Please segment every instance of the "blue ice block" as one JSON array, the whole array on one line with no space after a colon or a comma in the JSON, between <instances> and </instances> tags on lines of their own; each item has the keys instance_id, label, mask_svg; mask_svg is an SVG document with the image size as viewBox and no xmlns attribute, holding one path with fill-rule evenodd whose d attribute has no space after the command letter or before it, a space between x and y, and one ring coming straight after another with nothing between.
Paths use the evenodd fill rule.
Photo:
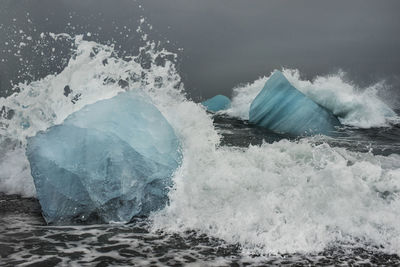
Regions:
<instances>
[{"instance_id":1,"label":"blue ice block","mask_svg":"<svg viewBox=\"0 0 400 267\"><path fill-rule=\"evenodd\" d=\"M168 201L168 190L172 183L171 176L178 167L181 160L180 144L171 126L147 96L137 92L126 92L106 100L99 101L85 107L69 116L61 125L54 126L28 139L27 153L38 197L46 222L56 224L127 222L135 216L144 216L163 207Z\"/></svg>"},{"instance_id":2,"label":"blue ice block","mask_svg":"<svg viewBox=\"0 0 400 267\"><path fill-rule=\"evenodd\" d=\"M292 135L309 135L318 134L333 135L336 131L335 127L341 126L339 120L328 110L316 103L292 86L286 78L280 71L276 71L268 80L264 87L251 104L249 116L249 122L266 128L279 133L286 133Z\"/></svg>"},{"instance_id":3,"label":"blue ice block","mask_svg":"<svg viewBox=\"0 0 400 267\"><path fill-rule=\"evenodd\" d=\"M231 102L229 98L225 96L221 95L217 95L201 103L205 108L209 111L215 112L227 109L231 107Z\"/></svg>"}]
</instances>

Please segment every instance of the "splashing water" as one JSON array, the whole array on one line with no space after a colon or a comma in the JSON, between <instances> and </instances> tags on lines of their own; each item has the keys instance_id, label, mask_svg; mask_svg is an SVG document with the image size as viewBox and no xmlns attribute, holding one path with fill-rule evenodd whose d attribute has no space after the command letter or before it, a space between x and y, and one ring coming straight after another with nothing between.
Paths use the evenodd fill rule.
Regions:
<instances>
[{"instance_id":1,"label":"splashing water","mask_svg":"<svg viewBox=\"0 0 400 267\"><path fill-rule=\"evenodd\" d=\"M398 223L400 216L400 158L397 154L385 157L366 153L351 152L343 148L334 148L325 143L316 144L312 138L295 141L284 140L270 144L242 148L220 146L220 135L214 127L212 119L200 105L188 100L185 95L183 86L174 64L175 54L158 48L152 41L141 49L139 55L126 58L119 58L113 47L84 40L82 36L72 37L64 34L53 36L64 42L71 42L75 48L65 68L60 72L32 82L19 84L19 91L6 98L0 98L0 107L4 107L0 121L1 150L0 155L0 190L9 193L17 193L27 196L34 196L35 191L25 154L25 139L39 131L60 123L70 114L88 104L111 97L124 90L144 90L173 127L181 141L183 150L183 163L173 178L175 185L170 194L170 205L163 210L151 216L153 230L180 232L190 229L219 238L231 243L238 243L251 253L306 252L319 251L334 243L357 243L382 246L385 251L400 254L400 227ZM386 125L395 114L381 101L377 100L374 87L358 94L355 88L337 76L316 78L313 82L301 81L297 71L283 70L287 78L300 90L341 117L342 122L355 126L369 127ZM235 96L228 114L246 119L251 101L261 89L267 78L262 78L249 85L235 89Z\"/></svg>"},{"instance_id":2,"label":"splashing water","mask_svg":"<svg viewBox=\"0 0 400 267\"><path fill-rule=\"evenodd\" d=\"M173 232L182 229L197 229L232 242L238 242L251 251L265 252L304 252L317 251L336 241L344 242L358 240L385 245L393 251L400 251L398 239L400 232L397 222L400 215L398 194L400 187L400 158L397 154L390 157L375 157L369 154L360 154L352 153L340 148L331 148L328 144L314 145L305 140L298 142L282 141L271 144L265 144L242 150L224 147L219 149L205 159L203 155L191 155L175 178L176 190L171 193L171 205L162 212L155 216L156 226L165 226ZM388 194L384 199L381 194Z\"/></svg>"},{"instance_id":3,"label":"splashing water","mask_svg":"<svg viewBox=\"0 0 400 267\"><path fill-rule=\"evenodd\" d=\"M344 125L362 128L383 127L400 122L399 118L393 110L381 100L378 96L379 91L385 90L385 86L384 82L380 82L363 89L361 89L354 85L344 80L344 73L340 71L337 75L322 76L318 76L312 81L301 80L299 70L289 69L283 69L282 71L291 84L299 90L317 103L331 111L337 116ZM253 100L261 90L269 77L263 77L251 83L240 86L234 89L234 96L232 100L232 108L226 112L226 114L244 119L248 119L250 106Z\"/></svg>"},{"instance_id":4,"label":"splashing water","mask_svg":"<svg viewBox=\"0 0 400 267\"><path fill-rule=\"evenodd\" d=\"M63 42L72 42L76 49L64 70L58 74L51 74L42 79L28 83L22 83L17 86L19 91L6 98L0 98L0 106L5 111L0 118L0 141L2 145L0 169L0 189L9 193L20 193L26 196L34 195L34 188L29 171L29 165L24 155L25 149L26 137L34 135L39 131L60 123L69 115L87 105L103 99L110 98L125 90L144 90L149 94L160 109L167 113L174 107L173 103L184 104L185 100L180 83L180 79L176 72L173 62L175 55L164 50L156 48L155 44L151 42L141 49L139 56L123 60L117 57L113 47L83 40L83 36L77 36L73 38L65 34L52 36ZM10 168L10 162L14 167ZM150 66L142 67L146 64Z\"/></svg>"}]
</instances>

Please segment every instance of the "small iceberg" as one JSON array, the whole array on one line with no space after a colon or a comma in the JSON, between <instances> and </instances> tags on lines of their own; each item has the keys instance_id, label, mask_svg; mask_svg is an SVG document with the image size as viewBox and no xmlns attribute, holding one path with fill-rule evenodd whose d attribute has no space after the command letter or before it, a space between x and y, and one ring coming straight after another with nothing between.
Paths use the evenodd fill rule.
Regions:
<instances>
[{"instance_id":1,"label":"small iceberg","mask_svg":"<svg viewBox=\"0 0 400 267\"><path fill-rule=\"evenodd\" d=\"M231 107L231 100L227 97L223 95L217 95L201 103L208 111L215 112L223 110L225 110Z\"/></svg>"},{"instance_id":2,"label":"small iceberg","mask_svg":"<svg viewBox=\"0 0 400 267\"><path fill-rule=\"evenodd\" d=\"M280 71L276 71L268 80L261 91L251 103L249 115L249 122L279 133L285 133L298 136L301 135L307 135L320 134L331 135L335 133L337 127L342 125L338 119L328 110L316 103L292 86L286 78Z\"/></svg>"},{"instance_id":3,"label":"small iceberg","mask_svg":"<svg viewBox=\"0 0 400 267\"><path fill-rule=\"evenodd\" d=\"M29 160L38 198L42 208L43 215L47 223L58 224L128 222L135 216L144 216L163 207L168 201L168 190L172 183L171 177L181 162L180 144L171 126L146 95L136 92L126 92L109 99L91 104L72 114L60 125L54 126L28 139L26 154Z\"/></svg>"}]
</instances>

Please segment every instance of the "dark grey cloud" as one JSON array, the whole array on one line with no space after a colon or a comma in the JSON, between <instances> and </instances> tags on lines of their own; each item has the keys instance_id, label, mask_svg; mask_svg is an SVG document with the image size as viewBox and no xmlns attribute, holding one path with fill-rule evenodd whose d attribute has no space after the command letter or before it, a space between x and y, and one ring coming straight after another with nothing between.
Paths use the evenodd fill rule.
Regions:
<instances>
[{"instance_id":1,"label":"dark grey cloud","mask_svg":"<svg viewBox=\"0 0 400 267\"><path fill-rule=\"evenodd\" d=\"M13 17L23 16L28 10L41 31L63 31L67 22L86 26L75 31L95 31L100 25L103 29L100 34L103 41L113 38L126 47L133 46L134 39L122 40L114 30L114 25L124 25L135 28L140 15L144 15L153 26L152 37L156 39L167 39L171 41L171 49L182 48L180 69L185 83L191 95L195 98L209 97L218 93L229 95L232 87L240 83L251 81L280 67L298 68L308 78L321 74L326 74L342 69L348 72L351 79L362 86L383 79L391 81L396 89L399 85L400 69L400 15L400 1L394 0L376 1L368 0L340 0L332 1L310 0L276 0L272 1L260 0L247 1L231 0L173 0L113 1L44 0L14 1L4 0L0 24L8 24ZM74 15L72 22L69 18L71 11ZM48 16L50 22L42 20ZM4 42L4 37L0 37L0 43ZM5 76L0 71L0 77Z\"/></svg>"}]
</instances>

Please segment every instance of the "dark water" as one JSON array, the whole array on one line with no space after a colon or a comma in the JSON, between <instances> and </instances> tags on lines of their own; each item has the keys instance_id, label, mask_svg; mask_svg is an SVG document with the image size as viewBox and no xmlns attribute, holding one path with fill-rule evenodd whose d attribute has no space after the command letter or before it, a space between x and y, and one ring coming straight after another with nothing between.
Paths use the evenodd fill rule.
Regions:
<instances>
[{"instance_id":1,"label":"dark water","mask_svg":"<svg viewBox=\"0 0 400 267\"><path fill-rule=\"evenodd\" d=\"M41 216L39 202L33 198L22 198L16 195L8 195L0 194L0 266L159 266L264 266L273 265L296 266L369 266L373 265L386 266L400 266L400 256L380 252L380 247L340 243L332 244L321 252L301 254L255 255L242 250L239 244L229 244L221 240L191 231L180 234L173 234L151 231L151 223L145 219L138 219L129 224L110 225L70 226L61 227L47 226ZM384 155L394 153L400 154L400 129L398 125L390 128L369 129L367 130L345 129L341 131L341 136L334 139L320 138L334 146L343 146L351 150ZM222 116L214 116L214 125L222 135L222 145L233 146L259 145L263 142L273 142L290 136L279 135L251 125L244 121Z\"/></svg>"},{"instance_id":2,"label":"dark water","mask_svg":"<svg viewBox=\"0 0 400 267\"><path fill-rule=\"evenodd\" d=\"M388 82L389 91L381 93L385 102L398 107L400 82L399 73L400 16L398 16L399 1L337 1L330 3L314 0L306 4L301 1L259 1L250 6L247 2L226 0L217 3L213 0L198 1L178 0L169 2L157 0L141 1L119 1L118 5L106 0L97 1L60 0L24 1L3 0L0 11L0 97L8 96L14 92L11 88L20 82L38 80L50 74L61 72L68 64L73 48L70 42L59 42L49 37L40 38L42 32L84 34L86 39L103 44L114 45L120 57L136 55L143 43L140 35L134 33L144 16L150 38L161 42L163 47L178 54L177 67L189 97L197 101L221 93L229 95L237 84L252 81L282 66L300 69L306 79L344 69L350 78L362 87L384 79ZM238 244L233 244L192 231L176 234L152 231L150 222L146 219L139 219L129 224L56 227L45 225L37 199L0 193L0 266L237 266L266 266L271 265L304 266L358 265L363 266L400 266L400 255L381 253L383 248L361 243L333 243L320 252L268 255L250 254ZM327 143L331 146L345 148L351 151L386 156L393 154L400 155L400 124L391 127L362 129L348 127L339 130L335 138L320 136L310 138L312 143ZM213 116L214 126L222 135L221 146L245 147L287 139L296 140L300 138L270 132L241 120L224 116ZM10 120L14 113L6 112L6 107L0 106L0 115Z\"/></svg>"},{"instance_id":3,"label":"dark water","mask_svg":"<svg viewBox=\"0 0 400 267\"><path fill-rule=\"evenodd\" d=\"M350 127L346 127L339 129L334 138L323 136L314 137L314 142L325 142L332 146L343 147L351 151L360 152L370 152L375 155L387 156L393 154L400 154L400 125L398 124L389 127L383 127L366 129L362 129ZM283 139L296 140L300 138L282 134L277 134L266 129L249 124L248 121L243 121L238 119L225 116L215 116L214 119L215 126L223 136L222 145L235 146L241 146L246 147L250 145L259 145L265 142L270 143ZM399 109L395 113L400 114Z\"/></svg>"}]
</instances>

